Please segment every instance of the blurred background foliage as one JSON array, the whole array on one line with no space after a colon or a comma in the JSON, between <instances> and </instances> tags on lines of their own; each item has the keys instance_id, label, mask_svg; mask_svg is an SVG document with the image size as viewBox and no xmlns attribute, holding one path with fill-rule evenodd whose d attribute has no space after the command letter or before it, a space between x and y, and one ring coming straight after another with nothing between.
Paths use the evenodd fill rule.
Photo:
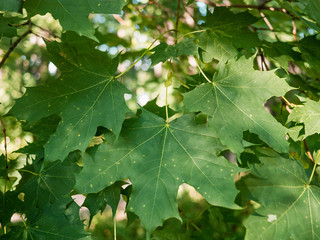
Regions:
<instances>
[{"instance_id":1,"label":"blurred background foliage","mask_svg":"<svg viewBox=\"0 0 320 240\"><path fill-rule=\"evenodd\" d=\"M320 43L317 26L314 21L319 19L319 13L308 7L307 14L315 19L305 17L307 1L280 1L249 0L191 1L181 0L177 9L178 1L166 0L130 0L120 15L91 14L89 18L95 28L95 36L99 41L95 47L103 52L108 52L111 57L120 56L119 72L123 72L149 47L153 40L168 30L175 28L177 15L179 10L179 36L201 29L206 20L206 16L214 11L214 5L223 6L252 4L258 6L264 4L278 8L286 6L294 16L281 11L260 11L256 8L230 8L235 13L248 11L260 20L250 26L250 31L257 33L262 43L257 56L257 68L280 68L289 74L288 82L302 94L315 100L319 99L318 93L320 89L319 68ZM0 18L18 16L9 26L21 36L28 28L33 33L22 39L0 70L0 116L4 115L14 105L14 99L21 97L25 91L25 87L36 86L58 78L60 73L53 63L48 60L44 41L60 41L62 29L58 21L49 14L43 16L37 15L28 20L24 9L22 15L6 12ZM246 231L242 225L243 220L252 213L255 206L250 203L242 210L235 211L211 206L191 187L184 185L179 190L178 201L181 220L169 219L152 233L152 239L243 239ZM170 107L177 112L182 111L182 96L180 92L192 90L197 83L205 81L198 73L195 60L191 57L183 55L171 63L153 65L150 59L151 51L144 57L120 80L134 94L126 96L127 104L134 113L137 109L136 101L141 106L152 100L160 107L165 104L165 88L163 83L167 78L168 70L173 73L173 85L170 89L169 100ZM8 157L11 169L20 169L28 160L25 154L14 152L37 139L24 125L11 116L3 119L6 130ZM118 232L117 239L145 239L145 232L134 215L127 217L124 211L124 200L122 200L117 211L116 220ZM86 229L92 233L92 238L97 240L113 239L114 226L111 208L107 207L102 213L98 213ZM2 37L0 41L0 55L2 58L16 38ZM292 155L303 156L305 165L309 161L301 147L303 142L292 142ZM165 35L161 41L170 45L174 44L176 33L172 32ZM270 112L277 111L282 103L279 99L271 99L269 105ZM214 75L215 69L214 63L205 64L203 68L208 76ZM11 189L17 184L21 176L16 170L9 174L12 179ZM285 124L287 113L273 115L281 117L277 120ZM0 132L0 150L4 153L4 136ZM82 208L82 215L88 225L89 220L88 211ZM0 188L3 193L7 183L1 179ZM298 102L291 92L287 99ZM287 44L282 46L281 42L290 42L291 47ZM255 53L256 49L252 52L248 51L248 55ZM239 203L243 201L239 195ZM318 135L311 138L319 139ZM150 107L156 107L150 103Z\"/></svg>"}]
</instances>

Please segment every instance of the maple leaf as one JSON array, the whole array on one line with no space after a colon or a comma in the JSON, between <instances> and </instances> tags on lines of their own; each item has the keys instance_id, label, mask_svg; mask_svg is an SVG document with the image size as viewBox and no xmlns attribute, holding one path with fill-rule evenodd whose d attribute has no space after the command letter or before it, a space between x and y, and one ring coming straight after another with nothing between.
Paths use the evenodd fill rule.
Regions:
<instances>
[{"instance_id":1,"label":"maple leaf","mask_svg":"<svg viewBox=\"0 0 320 240\"><path fill-rule=\"evenodd\" d=\"M61 120L56 131L50 138L45 146L45 161L53 161L58 159L64 160L68 153L77 149L84 151L94 136L98 126L103 126L109 129L117 135L119 134L125 114L128 110L123 95L129 91L120 83L113 78L113 74L116 70L118 65L118 59L109 59L108 55L92 48L92 42L83 37L78 37L74 34L70 34L64 35L63 40L73 41L73 44L52 42L47 44L48 51L51 59L58 67L62 73L60 78L40 86L27 88L26 94L21 98L17 100L15 105L8 114L13 115L20 119L26 120L31 123L44 117L56 114L60 116Z\"/></svg>"},{"instance_id":2,"label":"maple leaf","mask_svg":"<svg viewBox=\"0 0 320 240\"><path fill-rule=\"evenodd\" d=\"M24 4L29 16L33 16L37 14L44 15L49 12L54 18L59 20L60 23L63 28L63 30L68 31L68 30L77 32L79 35L83 35L95 40L97 40L94 35L95 31L93 27L88 18L90 13L113 14L120 14L123 6L127 4L126 0L80 0L76 1L72 0L26 0Z\"/></svg>"},{"instance_id":3,"label":"maple leaf","mask_svg":"<svg viewBox=\"0 0 320 240\"><path fill-rule=\"evenodd\" d=\"M83 222L79 218L73 217L79 215L79 208L73 200L72 198L64 198L51 205L50 204L45 207L39 212L35 214L26 216L25 225L19 226L12 226L9 232L5 235L6 239L11 239L28 240L39 239L54 240L59 239L82 240L87 240L91 239L88 232L85 232Z\"/></svg>"},{"instance_id":4,"label":"maple leaf","mask_svg":"<svg viewBox=\"0 0 320 240\"><path fill-rule=\"evenodd\" d=\"M129 178L133 185L133 191L129 201L128 210L137 214L140 218L143 225L149 233L162 223L166 219L172 217L179 218L176 201L177 191L180 184L187 183L195 187L209 203L220 206L235 208L234 199L237 192L234 186L234 174L241 170L222 157L217 157L217 153L225 149L218 139L213 131L203 124L195 125L192 115L187 115L168 124L161 118L143 109L143 114L136 119L130 120L125 123L119 142L114 145L103 144L93 149L89 152L92 156L93 162L86 162L83 169L77 178L75 189L83 193L97 192L118 180Z\"/></svg>"},{"instance_id":5,"label":"maple leaf","mask_svg":"<svg viewBox=\"0 0 320 240\"><path fill-rule=\"evenodd\" d=\"M284 80L276 76L273 71L263 72L252 69L252 59L247 60L243 57L237 61L231 59L227 64L221 63L218 64L216 73L213 77L213 82L203 84L188 93L184 94L184 103L188 111L201 111L210 115L209 124L211 128L215 129L220 138L222 143L230 147L231 151L235 153L239 153L243 151L242 136L243 138L243 131L249 130L251 132L258 134L261 139L278 151L283 152L288 152L288 144L286 140L286 135L287 129L279 123L268 113L264 107L264 102L273 96L282 96L291 89Z\"/></svg>"},{"instance_id":6,"label":"maple leaf","mask_svg":"<svg viewBox=\"0 0 320 240\"><path fill-rule=\"evenodd\" d=\"M23 1L24 0L13 0L9 1L5 0L0 0L0 11L4 11L15 12L22 13Z\"/></svg>"},{"instance_id":7,"label":"maple leaf","mask_svg":"<svg viewBox=\"0 0 320 240\"><path fill-rule=\"evenodd\" d=\"M203 33L199 36L199 46L204 52L200 52L202 60L205 62L210 62L214 58L220 61L226 62L229 59L233 58L239 53L238 49L243 48L250 49L254 47L259 46L259 40L256 34L249 31L246 27L251 24L255 23L258 19L254 17L250 14L246 12L235 14L229 10L225 8L215 8L213 15L209 13L206 18L206 22L203 26L207 31Z\"/></svg>"},{"instance_id":8,"label":"maple leaf","mask_svg":"<svg viewBox=\"0 0 320 240\"><path fill-rule=\"evenodd\" d=\"M306 103L302 106L298 106L294 108L288 118L288 122L292 121L300 123L304 123L305 129L305 137L312 135L316 133L320 133L320 106L319 102L316 102L309 99L306 99Z\"/></svg>"},{"instance_id":9,"label":"maple leaf","mask_svg":"<svg viewBox=\"0 0 320 240\"><path fill-rule=\"evenodd\" d=\"M242 185L254 200L259 202L262 206L256 210L255 214L250 216L245 223L245 227L247 228L246 239L318 239L320 238L319 231L319 227L320 212L318 211L320 202L320 187L309 183L308 175L302 165L297 161L285 158L269 150L260 150L260 155L259 159L262 164L253 166L250 175L241 180Z\"/></svg>"}]
</instances>

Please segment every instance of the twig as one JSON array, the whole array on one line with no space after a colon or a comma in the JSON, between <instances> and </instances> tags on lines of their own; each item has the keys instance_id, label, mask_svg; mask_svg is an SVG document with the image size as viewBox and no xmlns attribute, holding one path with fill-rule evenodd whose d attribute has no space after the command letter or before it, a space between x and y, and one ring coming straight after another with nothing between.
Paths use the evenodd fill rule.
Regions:
<instances>
[{"instance_id":1,"label":"twig","mask_svg":"<svg viewBox=\"0 0 320 240\"><path fill-rule=\"evenodd\" d=\"M31 25L36 27L45 32L47 32L47 33L55 38L59 39L61 38L54 33L50 31L49 30L42 27L33 23L32 21L31 24Z\"/></svg>"},{"instance_id":2,"label":"twig","mask_svg":"<svg viewBox=\"0 0 320 240\"><path fill-rule=\"evenodd\" d=\"M296 34L296 27L294 19L292 19L292 27L293 25L292 33L294 38L297 43L298 41Z\"/></svg>"},{"instance_id":3,"label":"twig","mask_svg":"<svg viewBox=\"0 0 320 240\"><path fill-rule=\"evenodd\" d=\"M261 10L260 12L260 15L263 19L267 25L269 29L273 32L277 40L279 41L278 37L275 32L273 27L266 16L264 14Z\"/></svg>"},{"instance_id":4,"label":"twig","mask_svg":"<svg viewBox=\"0 0 320 240\"><path fill-rule=\"evenodd\" d=\"M33 32L31 31L33 30L29 29L27 31L20 36L18 38L10 47L9 49L6 53L2 59L0 63L0 69L2 66L8 58L13 51L21 41L24 38L29 34Z\"/></svg>"},{"instance_id":5,"label":"twig","mask_svg":"<svg viewBox=\"0 0 320 240\"><path fill-rule=\"evenodd\" d=\"M306 140L304 139L303 141L306 152L308 157L311 161L313 164L314 162L314 160L308 147Z\"/></svg>"}]
</instances>

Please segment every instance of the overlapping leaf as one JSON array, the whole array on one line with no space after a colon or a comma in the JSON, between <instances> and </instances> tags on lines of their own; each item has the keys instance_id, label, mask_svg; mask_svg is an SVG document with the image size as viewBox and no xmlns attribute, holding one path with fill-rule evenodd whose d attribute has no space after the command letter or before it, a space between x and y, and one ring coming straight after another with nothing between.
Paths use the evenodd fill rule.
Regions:
<instances>
[{"instance_id":1,"label":"overlapping leaf","mask_svg":"<svg viewBox=\"0 0 320 240\"><path fill-rule=\"evenodd\" d=\"M294 160L284 158L277 154L264 151L264 156L259 158L262 164L253 166L251 175L245 178L243 182L252 197L262 205L245 223L247 229L246 240L256 239L320 239L320 214L319 210L320 200L320 189L318 185L309 184L309 179L302 165L298 162Z\"/></svg>"},{"instance_id":2,"label":"overlapping leaf","mask_svg":"<svg viewBox=\"0 0 320 240\"><path fill-rule=\"evenodd\" d=\"M25 185L21 188L20 192L24 192L25 196L24 200L25 204L38 208L42 208L44 206L49 203L53 203L69 195L75 183L75 178L74 173L75 167L70 158L62 163L61 161L56 161L47 165L47 166L40 170L34 170L36 175L32 176Z\"/></svg>"},{"instance_id":3,"label":"overlapping leaf","mask_svg":"<svg viewBox=\"0 0 320 240\"><path fill-rule=\"evenodd\" d=\"M116 71L118 63L117 59L112 60L108 58L107 54L91 48L92 43L84 37L80 38L73 35L67 35L63 37L73 44L52 42L47 44L48 51L52 60L62 72L62 76L58 79L41 86L28 88L25 95L16 101L14 107L10 110L9 115L13 115L18 118L33 122L55 113L61 117L56 133L51 136L45 147L45 161L53 161L57 159L63 160L72 151L78 149L82 151L85 150L95 133L98 126L103 126L109 129L118 135L127 110L124 95L128 91L125 87L113 78L112 74Z\"/></svg>"},{"instance_id":4,"label":"overlapping leaf","mask_svg":"<svg viewBox=\"0 0 320 240\"><path fill-rule=\"evenodd\" d=\"M83 204L83 206L87 207L89 209L90 213L90 220L92 220L93 216L99 212L99 211L103 212L106 207L107 204L112 208L113 216L115 216L116 212L120 199L120 195L122 188L123 185L128 183L124 182L115 182L114 184L108 187L97 193L88 194Z\"/></svg>"},{"instance_id":5,"label":"overlapping leaf","mask_svg":"<svg viewBox=\"0 0 320 240\"><path fill-rule=\"evenodd\" d=\"M125 125L118 143L114 145L103 144L90 151L94 161L87 162L77 178L75 189L83 193L98 192L106 186L113 184L116 180L129 178L133 185L133 191L129 201L128 210L138 215L142 223L149 233L162 223L166 219L172 217L180 218L177 209L176 196L179 185L185 182L193 186L203 195L206 200L212 204L226 207L235 208L234 199L237 192L234 186L234 176L240 169L222 157L217 157L217 153L224 149L214 132L202 124L197 125L192 121L193 116L187 115L169 124L165 124L165 120L143 109L143 114L139 118L125 122Z\"/></svg>"},{"instance_id":6,"label":"overlapping leaf","mask_svg":"<svg viewBox=\"0 0 320 240\"><path fill-rule=\"evenodd\" d=\"M91 239L88 232L85 232L83 222L79 218L79 207L74 205L76 205L71 198L64 198L52 205L48 205L40 212L30 217L27 214L27 219L24 226L15 226L11 227L6 235L5 234L6 239L32 240L37 239L55 240L59 239L82 240L87 240Z\"/></svg>"},{"instance_id":7,"label":"overlapping leaf","mask_svg":"<svg viewBox=\"0 0 320 240\"><path fill-rule=\"evenodd\" d=\"M305 137L312 135L316 133L320 133L320 102L317 102L307 99L305 104L302 106L297 106L288 117L288 121L292 121L302 123L304 123L305 129Z\"/></svg>"},{"instance_id":8,"label":"overlapping leaf","mask_svg":"<svg viewBox=\"0 0 320 240\"><path fill-rule=\"evenodd\" d=\"M0 222L2 226L6 226L7 223L11 221L10 220L13 214L17 212L21 209L22 202L19 199L16 191L9 191L4 194L0 191L0 204L1 202L0 209Z\"/></svg>"},{"instance_id":9,"label":"overlapping leaf","mask_svg":"<svg viewBox=\"0 0 320 240\"><path fill-rule=\"evenodd\" d=\"M97 39L94 36L95 31L93 27L88 18L90 13L113 14L119 14L123 6L127 4L127 0L80 0L76 1L70 0L28 0L23 4L28 13L28 15L32 16L37 14L44 15L49 12L54 18L59 20L60 23L64 30L70 30L86 36L93 39Z\"/></svg>"},{"instance_id":10,"label":"overlapping leaf","mask_svg":"<svg viewBox=\"0 0 320 240\"><path fill-rule=\"evenodd\" d=\"M204 62L210 62L214 58L224 62L232 58L238 54L238 49L243 48L250 49L254 47L259 46L259 40L257 35L245 28L249 25L255 23L258 19L254 17L250 14L246 12L234 14L229 10L225 8L215 8L214 14L208 14L204 28L208 30L199 37L199 45L202 50L204 50L201 55Z\"/></svg>"},{"instance_id":11,"label":"overlapping leaf","mask_svg":"<svg viewBox=\"0 0 320 240\"><path fill-rule=\"evenodd\" d=\"M247 60L242 58L237 61L229 61L228 64L219 63L217 67L217 72L213 78L213 83L202 84L195 89L189 92L184 95L184 101L186 108L190 111L203 111L211 116L209 126L216 130L223 144L228 145L233 152L238 153L243 150L242 139L243 131L249 130L250 132L258 134L261 139L278 151L285 152L288 150L288 144L286 140L286 128L279 123L268 113L264 107L264 102L273 96L281 96L291 89L283 79L276 76L273 71L263 72L252 69L252 59Z\"/></svg>"},{"instance_id":12,"label":"overlapping leaf","mask_svg":"<svg viewBox=\"0 0 320 240\"><path fill-rule=\"evenodd\" d=\"M160 44L151 50L155 52L153 54L150 58L152 62L152 65L155 65L161 62L164 62L172 57L175 59L180 56L183 55L195 55L197 52L197 47L193 39L188 38L182 41L175 45L169 45L165 43L160 43Z\"/></svg>"},{"instance_id":13,"label":"overlapping leaf","mask_svg":"<svg viewBox=\"0 0 320 240\"><path fill-rule=\"evenodd\" d=\"M16 29L8 25L13 22L11 18L2 17L4 16L0 14L0 38L5 37L13 37L17 35L17 33Z\"/></svg>"}]
</instances>

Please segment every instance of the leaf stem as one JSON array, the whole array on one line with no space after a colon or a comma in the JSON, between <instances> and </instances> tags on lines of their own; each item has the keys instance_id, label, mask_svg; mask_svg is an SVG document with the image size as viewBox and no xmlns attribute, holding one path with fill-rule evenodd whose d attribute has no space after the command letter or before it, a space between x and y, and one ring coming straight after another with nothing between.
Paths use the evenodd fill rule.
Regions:
<instances>
[{"instance_id":1,"label":"leaf stem","mask_svg":"<svg viewBox=\"0 0 320 240\"><path fill-rule=\"evenodd\" d=\"M283 96L281 97L290 107L294 108L296 105L291 103Z\"/></svg>"},{"instance_id":2,"label":"leaf stem","mask_svg":"<svg viewBox=\"0 0 320 240\"><path fill-rule=\"evenodd\" d=\"M116 217L117 209L113 218L114 227L113 231L114 229L114 240L117 240L117 232L116 221Z\"/></svg>"},{"instance_id":3,"label":"leaf stem","mask_svg":"<svg viewBox=\"0 0 320 240\"><path fill-rule=\"evenodd\" d=\"M195 57L195 61L198 68L200 72L203 76L209 83L214 84L205 74L201 68L198 63L198 61Z\"/></svg>"},{"instance_id":4,"label":"leaf stem","mask_svg":"<svg viewBox=\"0 0 320 240\"><path fill-rule=\"evenodd\" d=\"M25 172L29 173L36 176L39 176L41 174L35 173L34 172L24 169L18 169L18 171Z\"/></svg>"},{"instance_id":5,"label":"leaf stem","mask_svg":"<svg viewBox=\"0 0 320 240\"><path fill-rule=\"evenodd\" d=\"M320 151L318 151L316 159L315 159L313 168L312 173L309 180L308 184L309 186L311 182L314 175L314 173L316 169L317 163L319 159L320 155Z\"/></svg>"},{"instance_id":6,"label":"leaf stem","mask_svg":"<svg viewBox=\"0 0 320 240\"><path fill-rule=\"evenodd\" d=\"M163 33L153 41L150 45L136 61L124 71L113 78L115 78L116 79L120 77L126 73L133 67L134 67L136 63L140 61L149 51L156 42L157 41L162 38L165 34L172 31L176 31L176 29L172 29L168 30Z\"/></svg>"}]
</instances>

